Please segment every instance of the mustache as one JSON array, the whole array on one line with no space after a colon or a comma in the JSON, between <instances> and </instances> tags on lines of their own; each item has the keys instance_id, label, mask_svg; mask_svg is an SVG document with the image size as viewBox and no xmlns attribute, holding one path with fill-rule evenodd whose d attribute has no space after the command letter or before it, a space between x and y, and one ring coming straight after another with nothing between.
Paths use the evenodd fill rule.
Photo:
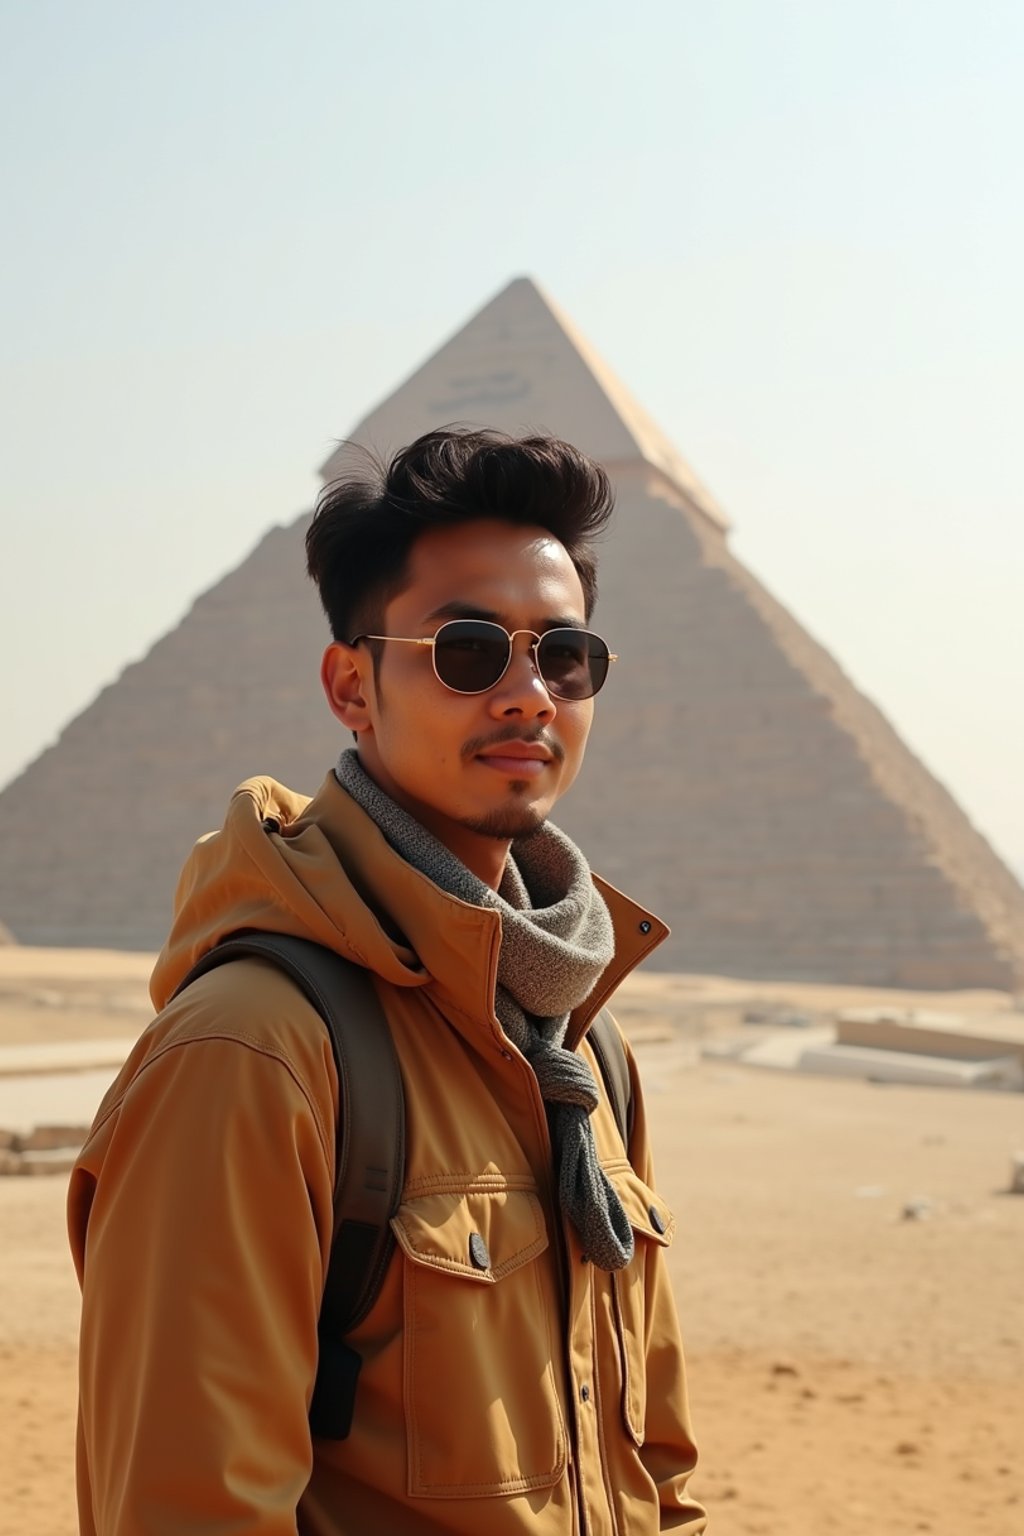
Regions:
<instances>
[{"instance_id":1,"label":"mustache","mask_svg":"<svg viewBox=\"0 0 1024 1536\"><path fill-rule=\"evenodd\" d=\"M513 740L523 742L541 744L558 763L564 760L565 752L563 745L543 730L530 730L518 725L508 725L487 735L470 739L462 747L462 758L467 759L475 757L485 750Z\"/></svg>"}]
</instances>

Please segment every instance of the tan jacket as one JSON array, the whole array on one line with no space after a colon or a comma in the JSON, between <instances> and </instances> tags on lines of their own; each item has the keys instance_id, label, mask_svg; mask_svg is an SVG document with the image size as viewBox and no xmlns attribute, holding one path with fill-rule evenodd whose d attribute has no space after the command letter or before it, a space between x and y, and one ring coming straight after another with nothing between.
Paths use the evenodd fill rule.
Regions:
<instances>
[{"instance_id":1,"label":"tan jacket","mask_svg":"<svg viewBox=\"0 0 1024 1536\"><path fill-rule=\"evenodd\" d=\"M223 831L198 843L180 880L174 929L153 973L152 994L158 1013L105 1098L71 1179L68 1225L83 1293L78 1467L81 1529L85 1536L296 1536L513 1536L640 1536L666 1529L705 1530L705 1516L684 1487L695 1461L677 1322L663 1254L675 1226L653 1185L644 1114L634 1070L636 1124L628 1161L607 1102L593 1114L599 1152L636 1229L636 1257L616 1276L596 1269L556 1210L547 1120L533 1071L504 1033L492 1011L501 917L448 896L399 857L331 776L312 803L263 778L248 781L234 795ZM317 1358L317 1318L330 1245L338 1083L321 1019L273 964L248 958L215 970L167 1002L196 959L225 934L242 927L293 933L328 945L375 971L407 1087L407 1177L394 1229L398 1245L377 1303L350 1339L363 1358L352 1433L344 1442L311 1441L307 1416ZM570 1020L570 1039L594 1065L585 1027L621 978L666 934L663 925L602 883L616 928L616 957L592 997ZM472 1233L484 1238L491 1265L482 1271L469 1258Z\"/></svg>"}]
</instances>

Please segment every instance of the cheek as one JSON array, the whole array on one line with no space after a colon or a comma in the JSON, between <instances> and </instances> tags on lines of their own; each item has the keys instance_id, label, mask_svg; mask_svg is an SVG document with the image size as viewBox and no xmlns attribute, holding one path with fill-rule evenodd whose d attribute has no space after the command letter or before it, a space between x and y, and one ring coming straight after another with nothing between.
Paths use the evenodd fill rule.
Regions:
<instances>
[{"instance_id":1,"label":"cheek","mask_svg":"<svg viewBox=\"0 0 1024 1536\"><path fill-rule=\"evenodd\" d=\"M396 668L393 678L382 677L380 695L377 701L377 731L380 748L390 763L401 764L416 772L435 772L459 760L462 743L481 733L481 724L470 703L464 704L440 685L432 672L399 677Z\"/></svg>"},{"instance_id":2,"label":"cheek","mask_svg":"<svg viewBox=\"0 0 1024 1536\"><path fill-rule=\"evenodd\" d=\"M582 762L594 716L593 704L589 702L578 706L567 712L556 723L556 732L561 724L561 738L565 753L563 768L562 789L574 780Z\"/></svg>"},{"instance_id":3,"label":"cheek","mask_svg":"<svg viewBox=\"0 0 1024 1536\"><path fill-rule=\"evenodd\" d=\"M439 715L437 693L439 687L426 654L411 647L393 646L391 655L386 654L380 671L376 701L376 711L381 732L412 748L421 735L434 725Z\"/></svg>"},{"instance_id":4,"label":"cheek","mask_svg":"<svg viewBox=\"0 0 1024 1536\"><path fill-rule=\"evenodd\" d=\"M595 710L593 700L587 700L576 704L565 722L566 733L571 733L573 740L578 749L582 750L585 746L594 720Z\"/></svg>"}]
</instances>

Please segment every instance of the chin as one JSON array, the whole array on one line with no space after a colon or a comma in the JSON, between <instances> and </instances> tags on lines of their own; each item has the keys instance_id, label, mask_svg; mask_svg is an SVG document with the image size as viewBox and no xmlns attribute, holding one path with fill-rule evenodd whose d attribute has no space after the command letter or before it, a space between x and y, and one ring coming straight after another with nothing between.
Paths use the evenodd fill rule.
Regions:
<instances>
[{"instance_id":1,"label":"chin","mask_svg":"<svg viewBox=\"0 0 1024 1536\"><path fill-rule=\"evenodd\" d=\"M480 818L463 820L461 824L467 829L481 836L508 841L535 833L542 827L547 815L535 806L519 804L497 808Z\"/></svg>"}]
</instances>

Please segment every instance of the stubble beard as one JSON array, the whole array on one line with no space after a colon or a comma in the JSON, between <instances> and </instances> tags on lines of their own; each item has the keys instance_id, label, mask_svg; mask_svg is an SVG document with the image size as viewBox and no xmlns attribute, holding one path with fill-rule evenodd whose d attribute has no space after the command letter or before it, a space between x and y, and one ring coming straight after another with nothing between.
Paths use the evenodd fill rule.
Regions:
<instances>
[{"instance_id":1,"label":"stubble beard","mask_svg":"<svg viewBox=\"0 0 1024 1536\"><path fill-rule=\"evenodd\" d=\"M532 804L513 804L497 808L480 818L461 820L460 825L477 835L503 841L508 841L529 836L540 830L546 819ZM524 792L529 786L525 783L511 785L514 791Z\"/></svg>"}]
</instances>

